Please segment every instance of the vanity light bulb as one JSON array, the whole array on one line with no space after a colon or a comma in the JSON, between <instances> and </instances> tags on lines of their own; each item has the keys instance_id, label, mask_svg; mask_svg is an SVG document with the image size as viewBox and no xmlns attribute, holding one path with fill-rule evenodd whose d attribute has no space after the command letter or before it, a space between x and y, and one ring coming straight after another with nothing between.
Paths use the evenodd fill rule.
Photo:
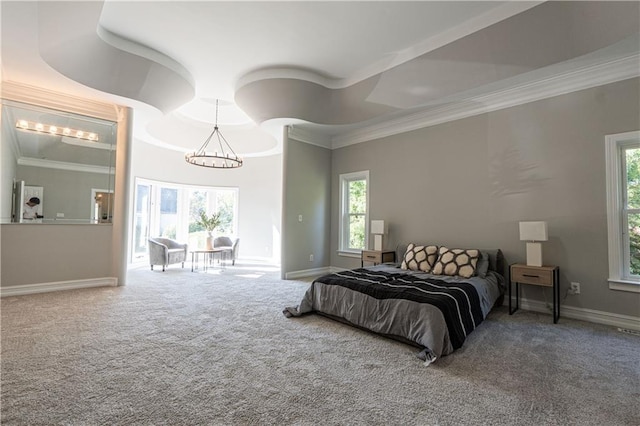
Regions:
<instances>
[{"instance_id":1,"label":"vanity light bulb","mask_svg":"<svg viewBox=\"0 0 640 426\"><path fill-rule=\"evenodd\" d=\"M43 131L44 127L42 123L38 123L35 125L35 129L38 131Z\"/></svg>"},{"instance_id":2,"label":"vanity light bulb","mask_svg":"<svg viewBox=\"0 0 640 426\"><path fill-rule=\"evenodd\" d=\"M19 120L17 126L23 129L28 129L29 125L28 121L24 120Z\"/></svg>"},{"instance_id":3,"label":"vanity light bulb","mask_svg":"<svg viewBox=\"0 0 640 426\"><path fill-rule=\"evenodd\" d=\"M96 140L96 134L94 133L89 133L88 138L91 142L92 141Z\"/></svg>"},{"instance_id":4,"label":"vanity light bulb","mask_svg":"<svg viewBox=\"0 0 640 426\"><path fill-rule=\"evenodd\" d=\"M71 134L71 129L69 128L64 128L63 130L63 134L68 136L69 135Z\"/></svg>"},{"instance_id":5,"label":"vanity light bulb","mask_svg":"<svg viewBox=\"0 0 640 426\"><path fill-rule=\"evenodd\" d=\"M57 133L58 129L56 126L50 126L49 131L50 133L55 134Z\"/></svg>"},{"instance_id":6,"label":"vanity light bulb","mask_svg":"<svg viewBox=\"0 0 640 426\"><path fill-rule=\"evenodd\" d=\"M84 132L79 130L78 130L76 134L76 137L80 138L84 137Z\"/></svg>"}]
</instances>

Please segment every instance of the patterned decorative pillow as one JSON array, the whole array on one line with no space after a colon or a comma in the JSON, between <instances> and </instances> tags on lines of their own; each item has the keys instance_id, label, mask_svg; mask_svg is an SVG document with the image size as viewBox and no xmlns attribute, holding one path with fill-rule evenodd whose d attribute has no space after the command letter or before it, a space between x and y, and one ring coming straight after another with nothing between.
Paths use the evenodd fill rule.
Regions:
<instances>
[{"instance_id":1,"label":"patterned decorative pillow","mask_svg":"<svg viewBox=\"0 0 640 426\"><path fill-rule=\"evenodd\" d=\"M430 272L437 258L438 252L438 246L419 246L412 243L408 245L401 265L401 269L426 272Z\"/></svg>"},{"instance_id":2,"label":"patterned decorative pillow","mask_svg":"<svg viewBox=\"0 0 640 426\"><path fill-rule=\"evenodd\" d=\"M438 258L433 268L432 273L437 275L460 276L466 278L473 276L475 272L477 263L480 256L479 250L459 249L450 249L446 247L440 247L438 253Z\"/></svg>"}]
</instances>

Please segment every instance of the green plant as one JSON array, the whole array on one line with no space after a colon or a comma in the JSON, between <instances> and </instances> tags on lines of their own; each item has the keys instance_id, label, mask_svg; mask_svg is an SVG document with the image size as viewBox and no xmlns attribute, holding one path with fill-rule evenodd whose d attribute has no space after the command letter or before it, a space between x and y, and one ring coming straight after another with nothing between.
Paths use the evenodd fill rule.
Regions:
<instances>
[{"instance_id":1,"label":"green plant","mask_svg":"<svg viewBox=\"0 0 640 426\"><path fill-rule=\"evenodd\" d=\"M200 211L199 218L196 222L203 227L207 232L212 233L221 223L221 213L212 213L209 217L204 211Z\"/></svg>"}]
</instances>

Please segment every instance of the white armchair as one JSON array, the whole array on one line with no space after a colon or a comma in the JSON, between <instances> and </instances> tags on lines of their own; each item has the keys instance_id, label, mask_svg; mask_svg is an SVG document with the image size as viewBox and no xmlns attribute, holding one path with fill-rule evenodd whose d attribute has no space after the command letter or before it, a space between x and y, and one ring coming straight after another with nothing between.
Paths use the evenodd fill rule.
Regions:
<instances>
[{"instance_id":1,"label":"white armchair","mask_svg":"<svg viewBox=\"0 0 640 426\"><path fill-rule=\"evenodd\" d=\"M188 248L188 244L183 244L171 239L157 237L157 238L148 238L149 254L150 266L152 271L154 265L162 265L162 271L164 272L167 265L181 263L184 269L184 263L187 257Z\"/></svg>"},{"instance_id":2,"label":"white armchair","mask_svg":"<svg viewBox=\"0 0 640 426\"><path fill-rule=\"evenodd\" d=\"M239 238L232 240L228 237L224 236L219 237L215 238L213 244L214 248L220 248L225 250L226 252L225 258L231 260L233 265L235 265L235 262L238 256L239 244Z\"/></svg>"}]
</instances>

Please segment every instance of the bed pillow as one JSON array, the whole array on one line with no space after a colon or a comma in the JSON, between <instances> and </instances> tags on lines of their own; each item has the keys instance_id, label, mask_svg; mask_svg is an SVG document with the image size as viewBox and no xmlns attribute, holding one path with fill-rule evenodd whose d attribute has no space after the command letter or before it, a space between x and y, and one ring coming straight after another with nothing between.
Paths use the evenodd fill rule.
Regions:
<instances>
[{"instance_id":1,"label":"bed pillow","mask_svg":"<svg viewBox=\"0 0 640 426\"><path fill-rule=\"evenodd\" d=\"M488 252L480 250L480 257L477 263L475 274L476 275L482 278L485 278L487 273L489 269L490 261L490 256Z\"/></svg>"},{"instance_id":2,"label":"bed pillow","mask_svg":"<svg viewBox=\"0 0 640 426\"><path fill-rule=\"evenodd\" d=\"M438 246L420 246L412 243L408 245L403 258L401 269L426 272L430 272L438 256Z\"/></svg>"},{"instance_id":3,"label":"bed pillow","mask_svg":"<svg viewBox=\"0 0 640 426\"><path fill-rule=\"evenodd\" d=\"M459 249L450 249L446 247L440 247L438 251L438 258L432 270L433 274L437 275L460 276L466 278L473 276L476 270L477 263L480 256L479 250Z\"/></svg>"}]
</instances>

